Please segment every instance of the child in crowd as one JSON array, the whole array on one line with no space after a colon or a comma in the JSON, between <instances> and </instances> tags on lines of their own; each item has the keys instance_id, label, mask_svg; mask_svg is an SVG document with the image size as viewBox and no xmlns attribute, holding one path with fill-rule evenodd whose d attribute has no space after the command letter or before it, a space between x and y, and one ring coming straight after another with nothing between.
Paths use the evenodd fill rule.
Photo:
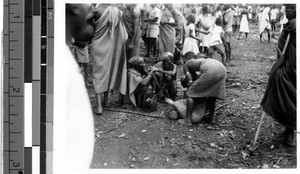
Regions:
<instances>
[{"instance_id":1,"label":"child in crowd","mask_svg":"<svg viewBox=\"0 0 300 174\"><path fill-rule=\"evenodd\" d=\"M225 66L225 56L224 49L222 45L224 43L223 38L224 31L222 27L221 26L221 19L219 18L217 18L214 26L213 27L211 34L210 44L209 49L209 57L212 58L215 51L216 51L221 55L222 59L222 62Z\"/></svg>"}]
</instances>

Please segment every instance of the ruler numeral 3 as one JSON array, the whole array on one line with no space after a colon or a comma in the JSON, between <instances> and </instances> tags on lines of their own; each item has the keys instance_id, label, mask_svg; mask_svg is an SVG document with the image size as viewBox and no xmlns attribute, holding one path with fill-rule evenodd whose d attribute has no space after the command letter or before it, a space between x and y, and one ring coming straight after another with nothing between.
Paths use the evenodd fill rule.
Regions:
<instances>
[{"instance_id":1,"label":"ruler numeral 3","mask_svg":"<svg viewBox=\"0 0 300 174\"><path fill-rule=\"evenodd\" d=\"M48 12L48 19L52 19L52 12Z\"/></svg>"},{"instance_id":2,"label":"ruler numeral 3","mask_svg":"<svg viewBox=\"0 0 300 174\"><path fill-rule=\"evenodd\" d=\"M20 167L20 163L18 163L14 162L13 165L13 167Z\"/></svg>"}]
</instances>

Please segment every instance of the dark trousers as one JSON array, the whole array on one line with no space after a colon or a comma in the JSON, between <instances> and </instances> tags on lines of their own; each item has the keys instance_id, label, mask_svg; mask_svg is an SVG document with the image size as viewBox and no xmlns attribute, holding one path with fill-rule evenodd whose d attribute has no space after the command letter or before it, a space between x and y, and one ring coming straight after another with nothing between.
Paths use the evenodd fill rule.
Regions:
<instances>
[{"instance_id":1,"label":"dark trousers","mask_svg":"<svg viewBox=\"0 0 300 174\"><path fill-rule=\"evenodd\" d=\"M150 50L151 52L151 49L153 54L151 55L155 56L156 54L157 47L156 42L156 38L154 38L148 37L147 40L147 56L150 56Z\"/></svg>"}]
</instances>

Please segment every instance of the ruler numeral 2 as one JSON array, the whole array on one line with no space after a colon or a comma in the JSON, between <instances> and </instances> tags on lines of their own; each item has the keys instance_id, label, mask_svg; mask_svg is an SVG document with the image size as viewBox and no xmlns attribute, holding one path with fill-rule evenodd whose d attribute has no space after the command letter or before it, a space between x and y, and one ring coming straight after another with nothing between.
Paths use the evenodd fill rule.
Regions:
<instances>
[{"instance_id":1,"label":"ruler numeral 2","mask_svg":"<svg viewBox=\"0 0 300 174\"><path fill-rule=\"evenodd\" d=\"M20 88L13 88L13 92L19 93L20 92Z\"/></svg>"}]
</instances>

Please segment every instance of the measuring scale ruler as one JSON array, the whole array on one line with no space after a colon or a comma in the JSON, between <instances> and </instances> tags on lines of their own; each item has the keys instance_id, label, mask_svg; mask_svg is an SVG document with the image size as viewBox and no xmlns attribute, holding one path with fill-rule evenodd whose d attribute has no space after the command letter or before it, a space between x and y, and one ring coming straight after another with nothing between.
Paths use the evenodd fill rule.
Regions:
<instances>
[{"instance_id":1,"label":"measuring scale ruler","mask_svg":"<svg viewBox=\"0 0 300 174\"><path fill-rule=\"evenodd\" d=\"M3 68L3 118L1 119L3 127L3 147L3 169L0 173L7 174L11 174L52 173L53 133L53 65L54 41L53 0L4 0L3 5L4 14L3 25L3 64L1 65Z\"/></svg>"}]
</instances>

